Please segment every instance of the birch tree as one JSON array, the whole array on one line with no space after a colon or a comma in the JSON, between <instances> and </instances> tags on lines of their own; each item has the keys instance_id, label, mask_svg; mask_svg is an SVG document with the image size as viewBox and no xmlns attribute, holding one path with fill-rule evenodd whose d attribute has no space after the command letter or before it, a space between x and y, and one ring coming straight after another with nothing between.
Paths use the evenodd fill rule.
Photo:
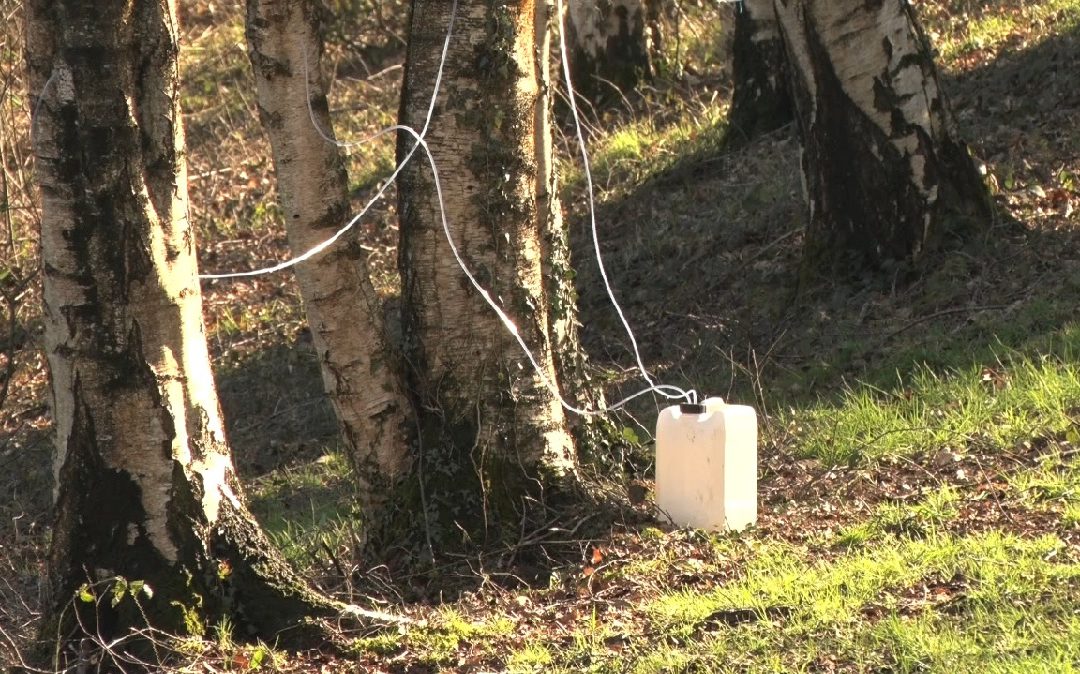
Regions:
<instances>
[{"instance_id":1,"label":"birch tree","mask_svg":"<svg viewBox=\"0 0 1080 674\"><path fill-rule=\"evenodd\" d=\"M384 321L384 307L371 283L365 253L352 238L295 267L323 377L324 385L335 410L351 461L359 480L359 494L368 519L378 521L382 505L412 463L406 440L411 424L399 358ZM351 217L346 170L338 147L320 134L333 138L326 95L329 84L322 73L321 4L315 0L248 0L247 39L257 87L261 121L270 139L289 243L297 255L327 239Z\"/></svg>"},{"instance_id":2,"label":"birch tree","mask_svg":"<svg viewBox=\"0 0 1080 674\"><path fill-rule=\"evenodd\" d=\"M333 614L341 607L310 590L273 549L248 511L227 444L206 345L188 201L179 97L176 8L173 2L30 0L27 4L27 63L32 85L41 102L34 122L37 181L42 195L41 243L46 323L46 347L51 374L55 428L55 515L48 568L53 601L43 634L50 639L71 637L79 624L105 639L146 623L174 632L197 631L225 615L243 632L289 641L300 635L304 617ZM118 589L128 589L116 603L109 600Z\"/></svg>"},{"instance_id":3,"label":"birch tree","mask_svg":"<svg viewBox=\"0 0 1080 674\"><path fill-rule=\"evenodd\" d=\"M749 140L787 124L794 119L784 45L776 18L772 0L743 0L735 11L735 25L733 51L733 69L734 89L729 117L730 133L737 140Z\"/></svg>"},{"instance_id":4,"label":"birch tree","mask_svg":"<svg viewBox=\"0 0 1080 674\"><path fill-rule=\"evenodd\" d=\"M891 262L916 261L946 240L988 226L991 216L987 193L965 144L959 139L925 38L911 4L902 0L774 0L788 56L798 120L803 144L803 167L810 210L803 273L848 273L866 267L880 267Z\"/></svg>"},{"instance_id":5,"label":"birch tree","mask_svg":"<svg viewBox=\"0 0 1080 674\"><path fill-rule=\"evenodd\" d=\"M443 88L426 139L438 165L449 228L462 259L488 294L510 314L517 332L536 356L537 374L514 338L462 272L443 232L433 175L423 162L414 160L403 173L400 186L401 238L399 263L403 284L405 346L410 368L410 386L419 420L417 487L410 502L428 505L426 525L437 540L502 539L518 536L526 525L538 521L548 499L575 487L577 471L575 445L564 410L543 380L558 387L561 373L556 367L554 335L572 313L573 297L569 276L556 249L565 241L557 208L548 113L548 31L549 3L461 0L442 83ZM441 0L413 0L401 122L419 128L424 126L452 4ZM412 137L401 136L399 155L412 148Z\"/></svg>"},{"instance_id":6,"label":"birch tree","mask_svg":"<svg viewBox=\"0 0 1080 674\"><path fill-rule=\"evenodd\" d=\"M602 103L634 90L642 80L651 77L653 72L652 53L653 38L650 34L650 4L660 0L567 0L565 22L569 63L574 88L584 98L594 103Z\"/></svg>"}]
</instances>

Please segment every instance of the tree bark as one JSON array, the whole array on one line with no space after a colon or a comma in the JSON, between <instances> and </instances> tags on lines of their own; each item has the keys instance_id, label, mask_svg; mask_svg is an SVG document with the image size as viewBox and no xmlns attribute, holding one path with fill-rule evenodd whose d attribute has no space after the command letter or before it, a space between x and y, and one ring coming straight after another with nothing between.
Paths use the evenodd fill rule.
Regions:
<instances>
[{"instance_id":1,"label":"tree bark","mask_svg":"<svg viewBox=\"0 0 1080 674\"><path fill-rule=\"evenodd\" d=\"M461 536L498 540L514 537L542 515L544 498L576 484L576 451L563 409L521 352L517 343L458 267L440 224L439 203L430 171L419 155L402 174L400 267L402 276L405 338L420 429L419 496L428 504L429 531L445 542ZM533 351L545 379L559 385L552 338L562 330L565 347L574 310L568 275L555 256L544 255L565 243L554 190L548 117L547 58L549 2L462 0L459 6L441 94L427 139L439 168L449 226L459 251L478 280L512 318L521 336ZM414 0L402 106L402 123L419 128L424 124L452 4L438 0ZM412 138L402 135L399 150L402 154L412 146ZM545 283L545 267L553 273Z\"/></svg>"},{"instance_id":2,"label":"tree bark","mask_svg":"<svg viewBox=\"0 0 1080 674\"><path fill-rule=\"evenodd\" d=\"M744 0L735 11L735 26L733 50L733 68L734 90L729 118L730 136L737 141L745 142L781 127L794 119L784 46L777 22L772 0Z\"/></svg>"},{"instance_id":3,"label":"tree bark","mask_svg":"<svg viewBox=\"0 0 1080 674\"><path fill-rule=\"evenodd\" d=\"M775 0L775 5L791 67L794 97L803 145L803 166L810 212L802 274L851 274L865 268L878 268L899 262L915 262L948 239L988 226L992 218L987 193L965 145L959 140L928 46L911 5L903 0Z\"/></svg>"},{"instance_id":4,"label":"tree bark","mask_svg":"<svg viewBox=\"0 0 1080 674\"><path fill-rule=\"evenodd\" d=\"M536 205L542 265L541 274L549 304L549 322L548 337L559 388L564 399L578 409L597 410L607 406L603 390L591 383L588 360L579 336L579 317L568 229L565 224L558 194L560 189L553 160L551 100L537 105L535 124L536 189L537 195ZM613 437L613 425L605 415L582 415L570 413L565 417L577 447L594 453L589 458L601 465L608 458L598 453ZM540 92L553 91L550 67L537 67ZM537 35L541 53L549 53L552 36L549 30Z\"/></svg>"},{"instance_id":5,"label":"tree bark","mask_svg":"<svg viewBox=\"0 0 1080 674\"><path fill-rule=\"evenodd\" d=\"M296 267L298 278L321 367L325 387L335 409L346 445L359 481L359 494L367 517L376 521L381 518L380 509L397 483L408 471L412 458L407 446L411 424L398 348L388 337L383 305L371 283L366 256L353 238ZM332 139L326 92L328 85L322 74L321 4L313 0L248 0L247 36L258 92L260 116L271 143L285 223L291 247L298 254L318 244L347 222L350 216L347 176L339 149L320 135L312 120Z\"/></svg>"},{"instance_id":6,"label":"tree bark","mask_svg":"<svg viewBox=\"0 0 1080 674\"><path fill-rule=\"evenodd\" d=\"M649 3L657 0L567 0L565 26L567 33L567 46L571 77L575 91L593 104L602 105L634 90L642 80L651 78L653 71L652 55L653 49L649 26Z\"/></svg>"},{"instance_id":7,"label":"tree bark","mask_svg":"<svg viewBox=\"0 0 1080 674\"><path fill-rule=\"evenodd\" d=\"M27 3L28 44L27 61L33 89L42 98L35 124L36 172L43 199L41 233L46 321L46 346L52 379L53 413L57 432L55 514L50 555L52 610L42 636L71 638L80 624L106 638L146 624L176 632L196 630L225 614L239 627L272 640L306 616L333 613L338 606L310 590L281 559L248 513L227 445L206 346L192 230L188 218L187 179L180 111L175 6L172 2L129 3L124 1L32 0ZM146 582L154 594L127 596L117 604L101 598L118 585L117 577ZM72 601L83 585L96 601Z\"/></svg>"}]
</instances>

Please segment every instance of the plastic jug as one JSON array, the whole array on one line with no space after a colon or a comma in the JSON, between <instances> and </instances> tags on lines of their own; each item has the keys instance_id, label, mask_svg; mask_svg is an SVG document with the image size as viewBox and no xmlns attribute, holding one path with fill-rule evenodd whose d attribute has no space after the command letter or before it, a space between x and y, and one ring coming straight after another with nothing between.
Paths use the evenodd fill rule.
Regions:
<instances>
[{"instance_id":1,"label":"plastic jug","mask_svg":"<svg viewBox=\"0 0 1080 674\"><path fill-rule=\"evenodd\" d=\"M712 530L739 530L757 521L757 420L755 410L750 406L725 404L721 398L709 398L698 405L674 405L663 410L658 418L656 436L656 501L660 514L677 525Z\"/></svg>"}]
</instances>

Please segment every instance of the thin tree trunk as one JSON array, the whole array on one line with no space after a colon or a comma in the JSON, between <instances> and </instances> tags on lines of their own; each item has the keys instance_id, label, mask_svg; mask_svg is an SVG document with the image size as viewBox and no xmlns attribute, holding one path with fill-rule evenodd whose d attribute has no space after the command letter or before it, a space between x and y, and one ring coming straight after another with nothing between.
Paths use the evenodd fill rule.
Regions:
<instances>
[{"instance_id":1,"label":"thin tree trunk","mask_svg":"<svg viewBox=\"0 0 1080 674\"><path fill-rule=\"evenodd\" d=\"M786 56L773 5L773 0L744 0L735 11L735 26L733 50L733 68L734 90L729 118L731 137L737 141L746 141L779 128L793 120L794 116L787 70Z\"/></svg>"},{"instance_id":2,"label":"thin tree trunk","mask_svg":"<svg viewBox=\"0 0 1080 674\"><path fill-rule=\"evenodd\" d=\"M632 92L641 81L649 78L653 75L652 49L649 26L651 16L649 9L650 0L567 0L565 25L567 32L567 46L572 80L576 92L592 103L600 104L619 99L621 94Z\"/></svg>"},{"instance_id":3,"label":"thin tree trunk","mask_svg":"<svg viewBox=\"0 0 1080 674\"><path fill-rule=\"evenodd\" d=\"M793 88L803 145L803 167L810 208L803 273L849 274L868 267L877 268L897 262L916 261L950 237L959 237L989 225L992 213L986 191L965 145L959 140L926 42L911 5L903 0L868 2L861 0L775 0L775 4L792 71Z\"/></svg>"},{"instance_id":4,"label":"thin tree trunk","mask_svg":"<svg viewBox=\"0 0 1080 674\"><path fill-rule=\"evenodd\" d=\"M550 311L549 336L553 362L563 398L579 409L597 410L607 405L602 390L591 383L587 356L581 344L579 333L579 316L568 229L564 221L559 195L560 189L553 159L552 102L548 96L546 102L537 105L534 125L536 168L536 210L540 235L542 274ZM603 415L580 415L570 413L566 418L577 447L584 449L603 446L610 439L611 422ZM553 91L550 59L536 69L540 92ZM552 31L537 29L538 48L543 53L549 53L553 38Z\"/></svg>"},{"instance_id":5,"label":"thin tree trunk","mask_svg":"<svg viewBox=\"0 0 1080 674\"><path fill-rule=\"evenodd\" d=\"M470 536L510 538L540 517L544 495L576 484L575 448L562 407L534 371L514 339L458 267L440 224L438 199L428 166L415 160L402 175L400 260L407 349L421 430L419 485L429 506L431 531L449 541L465 532ZM551 146L547 128L548 90L539 84L546 79L548 2L503 3L492 0L460 1L441 95L427 139L438 165L449 224L461 256L493 299L505 308L534 354L546 380L558 384L551 340L557 323L569 339L565 321L572 316L573 295L554 296L544 279L545 253L565 239L544 238L560 226L551 170ZM402 108L402 122L418 128L424 124L451 5L441 0L414 0ZM412 146L412 139L402 136L401 152ZM553 318L557 304L566 310Z\"/></svg>"},{"instance_id":6,"label":"thin tree trunk","mask_svg":"<svg viewBox=\"0 0 1080 674\"><path fill-rule=\"evenodd\" d=\"M149 623L171 631L193 630L218 616L229 615L236 625L271 639L308 615L329 614L338 606L308 589L273 549L246 508L227 445L206 346L192 232L190 227L178 86L175 4L32 0L27 3L28 39L27 60L33 88L43 99L35 123L36 172L43 199L41 236L46 316L46 347L50 366L57 437L55 515L50 554L52 609L43 636L72 637L76 613L83 625L106 637ZM154 592L112 604L105 594L116 576L145 582ZM99 599L95 605L71 600L83 584Z\"/></svg>"},{"instance_id":7,"label":"thin tree trunk","mask_svg":"<svg viewBox=\"0 0 1080 674\"><path fill-rule=\"evenodd\" d=\"M365 253L352 239L297 267L297 274L323 375L324 385L335 408L345 442L360 482L360 493L367 516L378 521L380 508L400 478L407 472L412 458L407 446L409 431L408 407L398 352L388 339L382 303L371 283ZM327 83L322 73L321 5L314 0L248 0L247 36L258 92L261 121L270 138L290 247L298 254L320 243L348 221L350 215L347 176L338 147L321 137L311 118L332 138L326 93Z\"/></svg>"}]
</instances>

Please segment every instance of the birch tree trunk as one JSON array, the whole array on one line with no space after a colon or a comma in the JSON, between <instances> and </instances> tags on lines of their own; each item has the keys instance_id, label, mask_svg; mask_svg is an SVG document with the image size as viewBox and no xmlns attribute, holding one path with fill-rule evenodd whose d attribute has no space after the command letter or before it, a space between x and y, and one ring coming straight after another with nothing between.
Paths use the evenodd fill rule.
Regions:
<instances>
[{"instance_id":1,"label":"birch tree trunk","mask_svg":"<svg viewBox=\"0 0 1080 674\"><path fill-rule=\"evenodd\" d=\"M188 219L187 179L178 92L176 7L172 2L29 0L27 61L33 89L42 98L35 124L36 172L43 200L41 233L46 321L46 346L51 372L57 447L55 462L55 514L50 553L52 612L42 633L50 639L73 637L76 614L82 625L106 638L146 624L176 632L195 630L227 614L238 627L271 639L308 615L329 614L336 606L307 588L273 549L246 508L225 437L206 345L192 231ZM153 591L111 604L108 596L118 577L145 582ZM71 601L83 584L98 602Z\"/></svg>"},{"instance_id":2,"label":"birch tree trunk","mask_svg":"<svg viewBox=\"0 0 1080 674\"><path fill-rule=\"evenodd\" d=\"M735 26L733 50L733 68L734 90L729 118L730 132L735 139L745 141L774 130L792 121L794 117L784 45L777 22L772 0L744 0L735 11Z\"/></svg>"},{"instance_id":3,"label":"birch tree trunk","mask_svg":"<svg viewBox=\"0 0 1080 674\"><path fill-rule=\"evenodd\" d=\"M966 147L959 138L939 82L929 47L910 4L902 0L774 0L792 71L793 90L803 145L803 167L810 209L803 273L849 274L863 268L878 268L894 262L915 261L950 237L959 237L989 225L991 217L988 195Z\"/></svg>"},{"instance_id":4,"label":"birch tree trunk","mask_svg":"<svg viewBox=\"0 0 1080 674\"><path fill-rule=\"evenodd\" d=\"M379 520L381 506L410 465L408 404L399 356L387 336L382 304L372 285L364 251L352 240L335 246L296 269L326 389L334 407L360 486L360 497L369 519ZM325 240L351 218L346 171L338 147L321 137L311 118L332 138L326 93L328 86L321 69L322 47L320 20L321 4L315 0L248 0L247 39L258 91L260 116L271 143L285 223L291 247L297 255Z\"/></svg>"},{"instance_id":5,"label":"birch tree trunk","mask_svg":"<svg viewBox=\"0 0 1080 674\"><path fill-rule=\"evenodd\" d=\"M632 92L642 80L651 78L653 71L648 4L658 0L567 0L565 23L568 55L572 81L576 92L594 104L602 104L619 98L620 94Z\"/></svg>"},{"instance_id":6,"label":"birch tree trunk","mask_svg":"<svg viewBox=\"0 0 1080 674\"><path fill-rule=\"evenodd\" d=\"M542 517L544 499L576 484L576 451L563 409L520 350L518 344L458 267L440 224L438 198L430 171L419 154L402 175L400 267L403 281L404 323L413 394L420 420L419 496L428 504L428 529L446 541L454 537L511 538ZM449 226L464 261L496 302L502 305L535 355L544 378L559 385L552 339L573 315L568 274L553 249L565 245L554 186L548 117L547 58L549 2L461 0L439 100L427 139L438 165ZM441 0L413 0L401 122L419 128L424 124L452 4ZM402 135L398 152L408 151L413 139Z\"/></svg>"}]
</instances>

